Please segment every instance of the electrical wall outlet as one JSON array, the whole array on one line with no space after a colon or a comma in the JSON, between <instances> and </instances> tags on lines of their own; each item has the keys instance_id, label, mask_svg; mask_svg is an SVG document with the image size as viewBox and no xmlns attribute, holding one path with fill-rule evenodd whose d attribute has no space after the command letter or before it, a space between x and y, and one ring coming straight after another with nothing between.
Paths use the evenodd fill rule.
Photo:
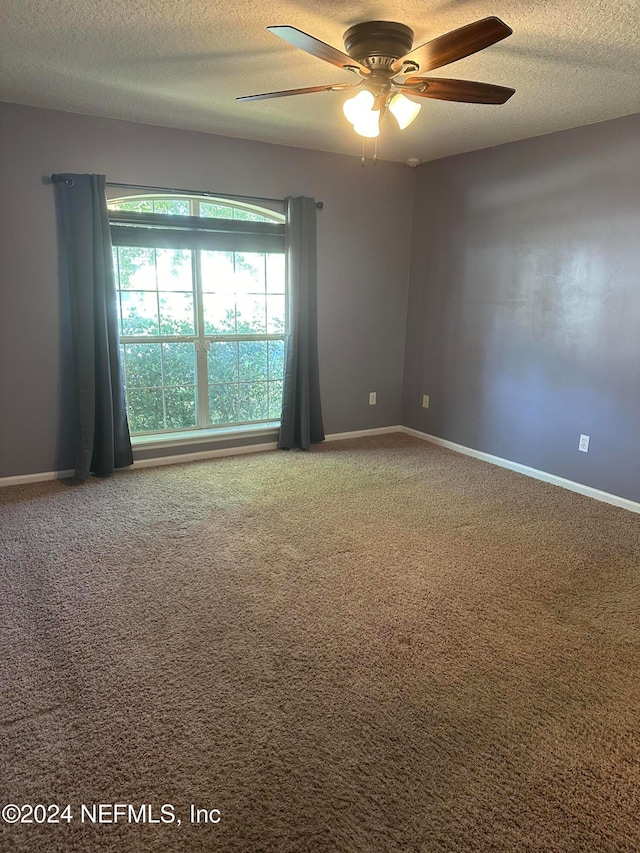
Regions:
<instances>
[{"instance_id":1,"label":"electrical wall outlet","mask_svg":"<svg viewBox=\"0 0 640 853\"><path fill-rule=\"evenodd\" d=\"M369 395L369 405L376 405L377 400L377 396L376 392L370 392Z\"/></svg>"},{"instance_id":2,"label":"electrical wall outlet","mask_svg":"<svg viewBox=\"0 0 640 853\"><path fill-rule=\"evenodd\" d=\"M581 434L579 442L579 448L578 446L579 451L585 452L585 453L589 451L590 436Z\"/></svg>"},{"instance_id":3,"label":"electrical wall outlet","mask_svg":"<svg viewBox=\"0 0 640 853\"><path fill-rule=\"evenodd\" d=\"M429 408L429 395L424 394L422 398L422 407L425 408Z\"/></svg>"}]
</instances>

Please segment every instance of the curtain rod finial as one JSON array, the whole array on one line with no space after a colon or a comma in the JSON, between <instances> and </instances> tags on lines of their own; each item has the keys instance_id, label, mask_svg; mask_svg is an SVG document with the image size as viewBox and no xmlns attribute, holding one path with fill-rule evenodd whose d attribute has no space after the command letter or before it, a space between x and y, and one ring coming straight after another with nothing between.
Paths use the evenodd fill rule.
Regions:
<instances>
[{"instance_id":1,"label":"curtain rod finial","mask_svg":"<svg viewBox=\"0 0 640 853\"><path fill-rule=\"evenodd\" d=\"M60 183L64 182L68 186L74 186L74 180L72 177L54 173L51 176L51 183Z\"/></svg>"}]
</instances>

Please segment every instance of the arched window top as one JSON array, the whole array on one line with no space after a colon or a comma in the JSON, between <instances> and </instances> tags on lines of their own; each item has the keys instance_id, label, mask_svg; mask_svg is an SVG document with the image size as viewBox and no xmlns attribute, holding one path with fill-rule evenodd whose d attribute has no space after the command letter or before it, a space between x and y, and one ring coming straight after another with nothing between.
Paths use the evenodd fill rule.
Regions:
<instances>
[{"instance_id":1,"label":"arched window top","mask_svg":"<svg viewBox=\"0 0 640 853\"><path fill-rule=\"evenodd\" d=\"M284 214L252 204L225 198L218 198L210 196L166 194L134 194L108 199L108 210L174 215L201 216L199 217L262 222L285 222Z\"/></svg>"}]
</instances>

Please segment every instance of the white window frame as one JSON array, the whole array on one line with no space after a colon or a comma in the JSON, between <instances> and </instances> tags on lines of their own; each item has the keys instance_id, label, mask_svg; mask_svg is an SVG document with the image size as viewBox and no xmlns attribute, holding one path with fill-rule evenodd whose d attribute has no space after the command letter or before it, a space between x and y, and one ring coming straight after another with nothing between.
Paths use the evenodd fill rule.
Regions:
<instances>
[{"instance_id":1,"label":"white window frame","mask_svg":"<svg viewBox=\"0 0 640 853\"><path fill-rule=\"evenodd\" d=\"M287 333L286 322L283 333L229 334L206 334L204 330L204 314L201 259L203 248L195 245L184 249L191 252L193 288L195 335L120 335L121 352L127 344L193 343L196 351L196 426L160 430L138 431L132 434L132 442L136 447L191 444L214 439L227 440L236 436L248 437L279 429L280 419L270 418L217 425L208 423L209 407L209 383L207 356L211 343L230 341L284 341ZM267 222L281 225L283 255L285 215L271 209L228 198L179 194L139 193L108 199L115 248L127 245L116 238L122 227L130 234L134 232L124 223L116 224L120 218L116 205L123 202L142 201L189 201L189 217L200 217L200 204L210 204L254 214ZM215 240L228 241L229 247L220 250L233 251L237 241L251 241L246 232L251 230L251 220L233 219L216 220L211 217L203 217L206 224L221 223L225 226L230 222L237 224L229 227L221 227ZM181 238L189 231L198 232L197 226L185 229L180 228L180 214L159 214L166 222L166 233L179 232ZM146 230L149 237L148 248L154 248L148 226L133 222L137 236L144 240L141 231ZM287 315L288 289L285 274L285 319ZM120 300L119 276L115 269L118 298ZM125 374L126 365L123 359L122 369ZM139 214L143 220L146 214ZM165 405L163 393L163 410Z\"/></svg>"}]
</instances>

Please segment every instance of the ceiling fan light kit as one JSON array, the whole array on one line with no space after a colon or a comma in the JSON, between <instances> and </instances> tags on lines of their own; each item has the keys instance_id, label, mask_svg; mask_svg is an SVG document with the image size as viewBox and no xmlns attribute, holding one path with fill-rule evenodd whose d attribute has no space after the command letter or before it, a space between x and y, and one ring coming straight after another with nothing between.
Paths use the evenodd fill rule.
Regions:
<instances>
[{"instance_id":1,"label":"ceiling fan light kit","mask_svg":"<svg viewBox=\"0 0 640 853\"><path fill-rule=\"evenodd\" d=\"M491 16L467 25L413 48L413 31L404 24L387 21L368 21L351 26L344 34L345 53L294 27L288 26L268 27L270 31L290 44L335 66L358 75L361 79L355 83L340 83L246 96L237 100L259 100L325 91L359 90L343 104L343 112L357 133L364 138L376 138L379 134L380 121L389 109L402 131L415 120L422 106L413 99L427 98L478 104L504 104L514 93L515 89L472 81L416 76L418 72L427 72L464 58L492 45L512 34L512 30L499 18Z\"/></svg>"}]
</instances>

